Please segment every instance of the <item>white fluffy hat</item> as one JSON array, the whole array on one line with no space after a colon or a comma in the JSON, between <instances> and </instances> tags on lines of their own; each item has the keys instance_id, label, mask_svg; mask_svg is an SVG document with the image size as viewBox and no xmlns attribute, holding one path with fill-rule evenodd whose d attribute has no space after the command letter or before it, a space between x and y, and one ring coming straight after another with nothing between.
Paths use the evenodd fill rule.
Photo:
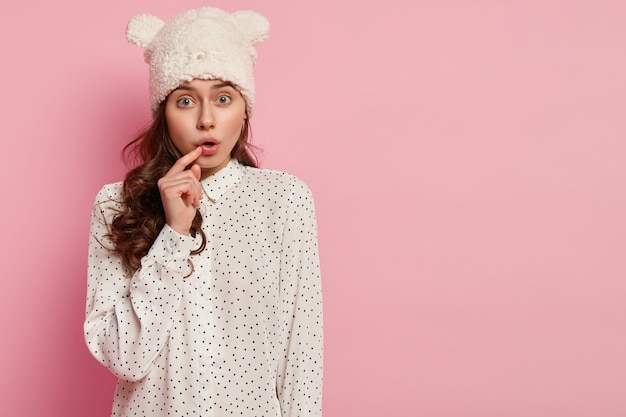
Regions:
<instances>
[{"instance_id":1,"label":"white fluffy hat","mask_svg":"<svg viewBox=\"0 0 626 417\"><path fill-rule=\"evenodd\" d=\"M269 38L269 22L261 15L252 11L240 11L231 13L215 8L206 7L185 12L166 22L152 15L142 14L133 17L128 24L126 34L129 41L145 49L144 58L150 69L150 96L152 112L155 112L161 102L184 81L190 81L194 79L218 79L231 82L236 86L246 101L248 114L251 114L254 106L254 91L253 66L256 60L256 51L253 45Z\"/></svg>"}]
</instances>

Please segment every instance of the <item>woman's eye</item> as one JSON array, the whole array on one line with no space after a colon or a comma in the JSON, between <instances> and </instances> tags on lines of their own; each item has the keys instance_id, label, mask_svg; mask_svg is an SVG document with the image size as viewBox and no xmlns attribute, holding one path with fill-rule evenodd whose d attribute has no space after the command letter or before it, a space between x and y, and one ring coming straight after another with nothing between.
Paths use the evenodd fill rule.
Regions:
<instances>
[{"instance_id":1,"label":"woman's eye","mask_svg":"<svg viewBox=\"0 0 626 417\"><path fill-rule=\"evenodd\" d=\"M220 104L229 104L231 101L231 97L230 97L226 95L222 95L217 98L217 103Z\"/></svg>"},{"instance_id":2,"label":"woman's eye","mask_svg":"<svg viewBox=\"0 0 626 417\"><path fill-rule=\"evenodd\" d=\"M191 99L186 97L179 99L178 102L177 102L179 106L183 107L187 107L191 105L193 103Z\"/></svg>"}]
</instances>

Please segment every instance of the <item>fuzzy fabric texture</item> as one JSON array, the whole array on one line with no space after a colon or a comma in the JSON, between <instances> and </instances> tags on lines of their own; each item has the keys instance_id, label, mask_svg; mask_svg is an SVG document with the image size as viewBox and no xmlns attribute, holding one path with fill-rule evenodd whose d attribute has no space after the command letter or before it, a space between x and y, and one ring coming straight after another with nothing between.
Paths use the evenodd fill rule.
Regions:
<instances>
[{"instance_id":1,"label":"fuzzy fabric texture","mask_svg":"<svg viewBox=\"0 0 626 417\"><path fill-rule=\"evenodd\" d=\"M144 56L150 70L150 96L151 108L154 113L161 102L183 82L195 79L217 79L232 82L246 100L248 115L252 114L255 94L253 68L257 56L254 45L269 38L269 23L265 17L253 11L240 11L231 13L215 8L205 7L182 13L166 22L152 15L142 14L132 17L127 26L126 35L128 40L144 49Z\"/></svg>"}]
</instances>

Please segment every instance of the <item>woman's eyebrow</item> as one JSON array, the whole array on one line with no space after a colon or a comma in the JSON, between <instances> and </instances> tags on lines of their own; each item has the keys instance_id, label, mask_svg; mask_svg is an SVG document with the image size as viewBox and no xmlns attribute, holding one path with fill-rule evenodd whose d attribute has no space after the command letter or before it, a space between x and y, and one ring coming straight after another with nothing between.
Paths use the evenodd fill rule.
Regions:
<instances>
[{"instance_id":1,"label":"woman's eyebrow","mask_svg":"<svg viewBox=\"0 0 626 417\"><path fill-rule=\"evenodd\" d=\"M225 82L217 84L216 84L211 87L213 89L220 89L218 88L228 87L235 88L233 84L230 82Z\"/></svg>"},{"instance_id":2,"label":"woman's eyebrow","mask_svg":"<svg viewBox=\"0 0 626 417\"><path fill-rule=\"evenodd\" d=\"M212 91L213 90L225 87L228 87L235 88L233 84L229 82L222 82L224 83L215 84L211 86ZM178 87L173 90L195 91L197 90L194 87L186 85L179 85Z\"/></svg>"}]
</instances>

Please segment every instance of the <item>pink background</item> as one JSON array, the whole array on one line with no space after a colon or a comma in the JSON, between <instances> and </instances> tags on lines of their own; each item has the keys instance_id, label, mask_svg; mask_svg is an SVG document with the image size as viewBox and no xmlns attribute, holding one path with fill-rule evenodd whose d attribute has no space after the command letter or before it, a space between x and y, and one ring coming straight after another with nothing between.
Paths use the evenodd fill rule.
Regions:
<instances>
[{"instance_id":1,"label":"pink background","mask_svg":"<svg viewBox=\"0 0 626 417\"><path fill-rule=\"evenodd\" d=\"M326 331L325 416L532 417L626 416L626 1L391 0L382 2L322 0L311 2L219 0L211 4L231 10L254 8L272 21L272 38L258 48L256 113L252 119L255 143L263 148L262 165L298 174L313 188L317 204L325 297ZM86 278L86 248L90 206L102 184L121 179L125 169L119 158L120 149L148 119L147 69L140 49L126 42L123 32L128 18L144 11L166 19L203 1L4 1L0 13L2 151L1 156L2 242L0 322L3 333L0 345L2 416L108 417L115 379L88 354L82 335Z\"/></svg>"}]
</instances>

